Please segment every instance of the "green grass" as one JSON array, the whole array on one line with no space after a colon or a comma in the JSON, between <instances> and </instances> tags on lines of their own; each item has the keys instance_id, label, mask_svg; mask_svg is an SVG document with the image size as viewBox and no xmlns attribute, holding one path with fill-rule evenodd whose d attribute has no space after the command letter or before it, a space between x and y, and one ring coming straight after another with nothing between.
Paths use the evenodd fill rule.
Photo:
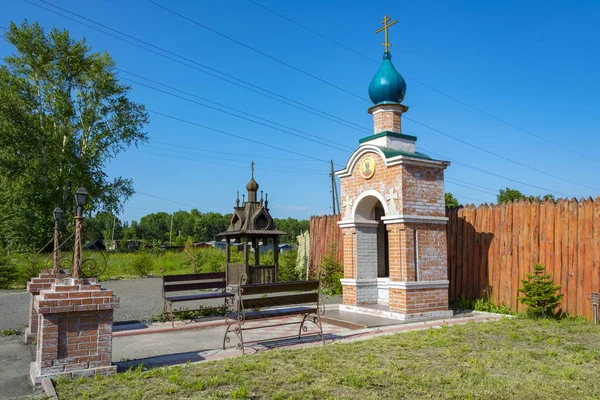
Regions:
<instances>
[{"instance_id":1,"label":"green grass","mask_svg":"<svg viewBox=\"0 0 600 400\"><path fill-rule=\"evenodd\" d=\"M22 333L18 330L8 328L10 329L5 329L0 331L0 336L16 336L21 334Z\"/></svg>"},{"instance_id":2,"label":"green grass","mask_svg":"<svg viewBox=\"0 0 600 400\"><path fill-rule=\"evenodd\" d=\"M409 332L352 343L326 345L302 349L273 351L225 360L146 370L142 367L108 377L83 378L57 381L56 388L60 399L230 398L247 399L369 399L391 398L498 399L591 399L600 397L600 328L582 320L531 320L519 318L508 318L500 321Z\"/></svg>"}]
</instances>

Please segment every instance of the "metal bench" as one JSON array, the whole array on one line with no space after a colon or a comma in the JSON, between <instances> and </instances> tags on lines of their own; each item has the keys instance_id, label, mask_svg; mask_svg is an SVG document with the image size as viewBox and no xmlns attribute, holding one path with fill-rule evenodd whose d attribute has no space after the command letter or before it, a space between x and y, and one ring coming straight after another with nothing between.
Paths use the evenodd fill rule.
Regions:
<instances>
[{"instance_id":1,"label":"metal bench","mask_svg":"<svg viewBox=\"0 0 600 400\"><path fill-rule=\"evenodd\" d=\"M308 320L315 324L319 330L316 334L324 345L324 338L321 317L325 311L319 280L265 284L258 284L246 285L247 277L244 273L240 278L240 283L237 289L237 294L232 311L226 315L226 329L223 341L223 350L230 341L229 333L234 333L239 339L238 348L245 354L244 341L242 331L247 330L294 324L300 323L298 338L300 338L303 332L307 332L308 328L305 324ZM282 317L295 316L293 315L303 316L301 321L279 323L248 327L244 327L246 321ZM294 291L294 294L286 294Z\"/></svg>"},{"instance_id":2,"label":"metal bench","mask_svg":"<svg viewBox=\"0 0 600 400\"><path fill-rule=\"evenodd\" d=\"M168 313L173 327L174 325L174 314L176 313L209 309L228 308L230 303L233 301L234 294L226 291L226 276L225 272L197 274L169 275L165 276L164 272L161 268L162 278L163 317L165 320ZM199 308L195 310L173 310L173 303L206 300L213 300L216 299L224 299L223 306ZM195 294L187 294L167 295L176 292L189 292L195 290ZM200 293L199 290L206 290Z\"/></svg>"}]
</instances>

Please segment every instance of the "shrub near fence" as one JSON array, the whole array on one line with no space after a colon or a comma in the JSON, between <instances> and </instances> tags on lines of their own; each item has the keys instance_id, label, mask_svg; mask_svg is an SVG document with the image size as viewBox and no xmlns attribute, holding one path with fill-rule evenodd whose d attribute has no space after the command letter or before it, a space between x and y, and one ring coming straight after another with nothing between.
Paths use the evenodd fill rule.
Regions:
<instances>
[{"instance_id":1,"label":"shrub near fence","mask_svg":"<svg viewBox=\"0 0 600 400\"><path fill-rule=\"evenodd\" d=\"M540 263L546 266L546 273L551 274L556 284L561 286L560 294L564 294L560 307L570 314L592 319L591 292L600 292L600 196L595 199L561 199L556 202L522 201L499 205L481 205L447 210L448 223L447 230L449 293L451 301L462 298L473 299L489 296L495 305L504 305L516 311L524 311L524 306L517 301L520 280L533 270L535 264ZM311 217L311 270L317 266L329 250L330 240L342 240L341 230L337 225L340 216ZM341 246L339 246L338 261L344 261Z\"/></svg>"}]
</instances>

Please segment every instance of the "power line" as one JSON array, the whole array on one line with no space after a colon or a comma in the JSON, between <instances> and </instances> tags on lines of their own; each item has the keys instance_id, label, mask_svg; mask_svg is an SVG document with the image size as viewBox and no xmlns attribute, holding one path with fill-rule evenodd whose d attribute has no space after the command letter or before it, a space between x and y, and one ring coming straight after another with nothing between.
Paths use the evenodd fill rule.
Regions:
<instances>
[{"instance_id":1,"label":"power line","mask_svg":"<svg viewBox=\"0 0 600 400\"><path fill-rule=\"evenodd\" d=\"M257 49L203 24L185 15L175 11L158 3L153 0L146 0L146 1L159 7L166 11L178 16L201 27L262 55L281 64L339 90L369 103L369 100L344 89L324 79L318 77L268 54ZM536 168L497 153L445 132L426 124L420 122L409 117L404 116L405 119L445 136L491 155L498 157L504 160L554 178L569 183L594 190L599 190L590 186L572 181Z\"/></svg>"},{"instance_id":2,"label":"power line","mask_svg":"<svg viewBox=\"0 0 600 400\"><path fill-rule=\"evenodd\" d=\"M560 194L565 196L569 196L563 192L553 190L541 187L511 178L473 166L469 164L461 162L432 151L421 148L425 152L433 155L441 159L449 160L458 165L471 169L493 176L500 178L520 184L551 193Z\"/></svg>"},{"instance_id":3,"label":"power line","mask_svg":"<svg viewBox=\"0 0 600 400\"><path fill-rule=\"evenodd\" d=\"M407 120L422 126L426 128L450 138L461 143L462 143L491 155L493 155L504 160L520 166L565 182L569 183L597 191L600 191L599 189L583 184L552 174L534 167L528 165L516 160L506 157L502 155L486 149L480 146L474 144L450 134L405 116L402 116Z\"/></svg>"},{"instance_id":4,"label":"power line","mask_svg":"<svg viewBox=\"0 0 600 400\"><path fill-rule=\"evenodd\" d=\"M350 147L337 142L322 138L320 136L311 134L307 132L261 117L254 114L245 112L228 105L223 104L197 95L174 87L158 81L153 80L149 78L124 70L120 68L114 68L117 70L136 77L156 84L170 89L190 96L196 98L233 110L242 114L247 115L272 124L283 127L290 130L295 131L320 140L351 149Z\"/></svg>"},{"instance_id":5,"label":"power line","mask_svg":"<svg viewBox=\"0 0 600 400\"><path fill-rule=\"evenodd\" d=\"M48 2L44 0L37 0L53 7L60 9L70 14L75 15L80 18L87 20L98 25L106 28L145 44L158 49L167 53L172 54L178 57L186 60L203 67L219 73L244 83L258 88L290 101L312 109L317 111L323 113L323 112L317 109L290 99L273 92L269 92L268 90L264 89L245 81L239 79L216 70L174 53L134 37L87 18L80 15L72 12ZM219 76L215 75L194 67L180 61L156 52L139 45L126 40L86 24L44 7L43 7L28 0L25 0L26 2L38 7L46 10L60 16L81 24L95 30L131 44L135 46L151 52L160 56L182 64L197 70L204 73L208 74L227 81L233 83ZM439 133L443 131L428 126L417 121L407 118L413 122L420 124ZM338 117L332 116L341 121L334 121L336 122L344 124L344 120ZM371 132L371 131L357 125L353 124L361 129ZM495 153L489 153L505 159L506 158ZM522 183L528 186L539 188L538 186ZM578 185L582 185L574 182L570 181L568 182ZM163 114L163 115L174 119L178 118L168 116ZM559 177L553 176L559 179L565 179ZM324 162L328 162L325 160L318 160ZM179 119L183 122L190 122ZM556 193L560 193L561 192L553 191ZM297 108L302 109L302 108L295 106ZM514 160L507 159L509 160L514 162ZM280 101L279 98L275 100ZM230 134L230 135L237 136L237 135ZM511 180L510 178L503 178ZM241 86L245 88L248 89L247 87ZM154 112L158 114L162 113ZM200 126L204 128L208 127ZM276 147L275 145L270 147ZM262 94L264 93L256 92ZM239 86L237 83L234 83ZM284 150L279 148L277 149ZM478 170L485 171L480 169ZM519 182L514 180L512 181ZM542 189L545 190L549 189Z\"/></svg>"},{"instance_id":6,"label":"power line","mask_svg":"<svg viewBox=\"0 0 600 400\"><path fill-rule=\"evenodd\" d=\"M449 178L445 178L445 182L449 184L464 187L473 190L481 192L487 194L496 195L497 193L480 189L475 188L469 185L458 183L448 179Z\"/></svg>"},{"instance_id":7,"label":"power line","mask_svg":"<svg viewBox=\"0 0 600 400\"><path fill-rule=\"evenodd\" d=\"M235 165L219 162L209 161L205 161L170 155L157 153L149 152L141 150L133 150L140 153L171 158L184 160L215 165L230 166L228 167L240 168L240 165ZM262 170L267 171L281 172L290 173L313 174L318 175L324 175L327 173L321 172L312 172L295 169L296 170L285 169L261 168Z\"/></svg>"},{"instance_id":8,"label":"power line","mask_svg":"<svg viewBox=\"0 0 600 400\"><path fill-rule=\"evenodd\" d=\"M260 155L253 155L238 153L225 152L212 149L203 149L191 147L187 146L177 145L170 143L153 140L151 140L150 143L160 144L174 147L205 152L221 154L246 157L253 159L270 159L274 160L297 161L307 162L312 161L321 161L319 160L315 160L293 159L281 157L275 157Z\"/></svg>"},{"instance_id":9,"label":"power line","mask_svg":"<svg viewBox=\"0 0 600 400\"><path fill-rule=\"evenodd\" d=\"M487 191L489 191L493 194L497 194L497 189L487 187L478 185L471 182L465 181L460 180L455 178L450 178L446 177L445 180L453 181L465 184L478 188L483 189Z\"/></svg>"},{"instance_id":10,"label":"power line","mask_svg":"<svg viewBox=\"0 0 600 400\"><path fill-rule=\"evenodd\" d=\"M361 100L365 100L362 96L354 93L330 82L305 71L281 60L271 55L246 44L225 34L207 26L195 20L162 5L152 0L146 0L146 1L159 7L192 23L240 45L246 48L296 71L310 77L336 89L344 92Z\"/></svg>"},{"instance_id":11,"label":"power line","mask_svg":"<svg viewBox=\"0 0 600 400\"><path fill-rule=\"evenodd\" d=\"M241 161L222 158L218 157L208 156L187 152L165 148L146 144L143 146L161 150L163 150L181 154L191 155L196 157L209 158L229 162L237 163L245 165L249 163L249 161ZM273 164L260 163L256 163L257 166L262 167L272 167L277 168L277 171L286 171L284 170L307 172L313 172L321 174L325 172L318 170L292 167ZM250 160L251 160L251 157L245 156ZM267 170L273 170L271 169L264 169ZM304 160L301 161L304 162Z\"/></svg>"},{"instance_id":12,"label":"power line","mask_svg":"<svg viewBox=\"0 0 600 400\"><path fill-rule=\"evenodd\" d=\"M128 78L120 77L123 79L154 90L201 106L226 114L272 129L297 137L316 143L323 145L342 151L347 151L347 149L341 148L337 146L327 144L320 140L316 140L302 135L297 134L256 121L249 118L244 117L234 113L219 109L215 107L201 103L197 101L189 99L185 97L177 95L150 85L145 84ZM256 118L256 115L249 114L251 115ZM314 135L310 135L310 136L318 137ZM348 145L344 147L349 148Z\"/></svg>"},{"instance_id":13,"label":"power line","mask_svg":"<svg viewBox=\"0 0 600 400\"><path fill-rule=\"evenodd\" d=\"M216 78L282 103L296 108L355 130L362 131L371 132L370 129L351 122L298 101L292 99L244 80L218 70L193 60L120 31L86 17L63 8L44 0L37 0L53 7L114 32L186 61L208 70L204 70L145 47L82 22L53 10L47 8L28 0L24 0L25 2L104 34L164 58L175 62Z\"/></svg>"},{"instance_id":14,"label":"power line","mask_svg":"<svg viewBox=\"0 0 600 400\"><path fill-rule=\"evenodd\" d=\"M149 197L157 199L184 206L189 207L192 209L200 209L208 211L210 211L210 210L200 207L195 206L180 202L171 200L157 196L138 191L136 191L135 194L140 194Z\"/></svg>"},{"instance_id":15,"label":"power line","mask_svg":"<svg viewBox=\"0 0 600 400\"><path fill-rule=\"evenodd\" d=\"M558 143L531 131L520 127L508 121L483 110L431 86L415 78L403 73L404 77L443 96L456 102L473 110L520 131L554 145L558 147L562 150L566 150L572 153L586 158L593 161L600 163L600 160L575 150L568 148L562 143ZM310 28L253 0L247 0L250 2L285 20L294 24L320 37L331 42L340 47L374 63L379 64L380 61L359 52L337 41Z\"/></svg>"},{"instance_id":16,"label":"power line","mask_svg":"<svg viewBox=\"0 0 600 400\"><path fill-rule=\"evenodd\" d=\"M278 150L286 152L292 154L315 160L327 163L330 161L321 159L290 150L277 146L251 139L235 134L227 132L200 124L180 118L176 117L161 112L145 109L149 112L171 119L191 125L216 132L225 135L237 138L251 143L258 144Z\"/></svg>"}]
</instances>

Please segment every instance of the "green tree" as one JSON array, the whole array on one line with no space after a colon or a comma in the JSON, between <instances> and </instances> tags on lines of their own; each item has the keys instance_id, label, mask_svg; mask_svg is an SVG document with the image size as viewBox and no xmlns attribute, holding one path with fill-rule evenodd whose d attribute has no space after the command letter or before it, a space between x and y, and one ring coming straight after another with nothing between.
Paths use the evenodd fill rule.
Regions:
<instances>
[{"instance_id":1,"label":"green tree","mask_svg":"<svg viewBox=\"0 0 600 400\"><path fill-rule=\"evenodd\" d=\"M447 208L455 208L460 207L460 205L459 201L455 198L453 194L449 192L446 192L444 196L446 209Z\"/></svg>"},{"instance_id":2,"label":"green tree","mask_svg":"<svg viewBox=\"0 0 600 400\"><path fill-rule=\"evenodd\" d=\"M554 281L551 274L544 274L546 268L541 264L534 265L534 272L526 275L526 279L521 279L522 287L518 291L524 294L522 297L518 297L519 301L528 306L526 311L528 316L535 318L554 317L559 317L563 315L561 309L556 313L553 311L559 306L564 294L556 294L562 287L559 285L554 285Z\"/></svg>"},{"instance_id":3,"label":"green tree","mask_svg":"<svg viewBox=\"0 0 600 400\"><path fill-rule=\"evenodd\" d=\"M497 197L497 203L500 204L517 201L519 200L523 200L527 198L523 193L518 190L509 188L504 189L501 189Z\"/></svg>"},{"instance_id":4,"label":"green tree","mask_svg":"<svg viewBox=\"0 0 600 400\"><path fill-rule=\"evenodd\" d=\"M106 163L127 148L148 140L143 128L148 121L144 106L128 99L130 88L118 82L113 59L106 53L93 53L84 40L74 40L66 30L53 29L47 34L39 24L25 22L21 26L11 23L4 39L15 48L15 53L3 59L4 65L0 66L0 192L0 240L10 248L25 250L39 248L52 236L52 210L58 203L66 213L65 220L72 220L73 192L83 184L91 195L88 210L120 211L124 200L133 194L132 180L120 177L110 180L104 170Z\"/></svg>"}]
</instances>

